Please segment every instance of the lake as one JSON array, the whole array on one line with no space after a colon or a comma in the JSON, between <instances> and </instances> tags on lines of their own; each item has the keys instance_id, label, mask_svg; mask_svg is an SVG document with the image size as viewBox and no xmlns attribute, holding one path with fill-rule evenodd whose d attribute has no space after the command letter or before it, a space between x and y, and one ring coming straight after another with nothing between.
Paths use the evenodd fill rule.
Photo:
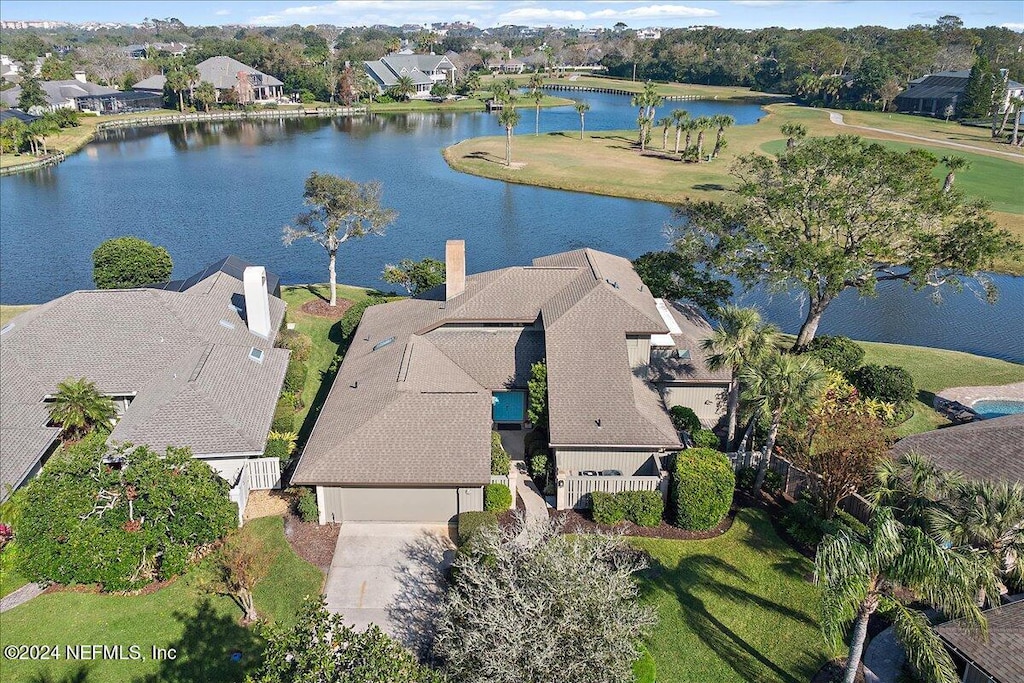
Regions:
<instances>
[{"instance_id":1,"label":"lake","mask_svg":"<svg viewBox=\"0 0 1024 683\"><path fill-rule=\"evenodd\" d=\"M445 239L465 238L469 273L526 262L539 255L586 246L631 257L667 246L663 230L672 220L670 208L659 204L514 185L457 173L447 167L439 150L467 137L502 134L494 115L482 113L414 113L354 118L211 123L110 131L57 167L0 178L0 303L38 303L91 285L91 252L103 239L132 233L167 248L175 262L175 278L187 275L229 253L266 266L288 283L327 281L326 254L313 242L282 246L280 229L300 211L304 179L312 169L383 183L383 202L400 213L386 236L345 243L338 256L340 282L379 287L382 266L404 258L443 257ZM995 276L1003 297L992 307L967 294L948 294L940 306L897 285L880 289L893 293L869 301L844 294L826 314L820 332L851 335L864 339L928 345L1023 361L1024 279ZM625 96L572 93L592 104L586 120L588 130L632 128L637 115ZM730 113L740 125L753 123L764 113L758 106L701 101L666 103L661 112L683 107L695 115ZM791 332L799 325L799 302L753 292L742 299L763 306L767 316ZM571 107L541 110L541 131L578 129L579 117ZM530 135L534 129L534 110L525 106L517 135Z\"/></svg>"}]
</instances>

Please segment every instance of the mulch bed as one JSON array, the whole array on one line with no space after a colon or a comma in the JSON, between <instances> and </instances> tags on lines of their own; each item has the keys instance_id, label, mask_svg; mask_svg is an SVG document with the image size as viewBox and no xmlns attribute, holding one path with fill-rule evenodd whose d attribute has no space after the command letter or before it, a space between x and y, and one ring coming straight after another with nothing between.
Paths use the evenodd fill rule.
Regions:
<instances>
[{"instance_id":1,"label":"mulch bed","mask_svg":"<svg viewBox=\"0 0 1024 683\"><path fill-rule=\"evenodd\" d=\"M316 522L304 522L290 511L284 518L284 534L291 547L300 557L325 572L329 570L340 530L340 524L326 524L321 526Z\"/></svg>"},{"instance_id":2,"label":"mulch bed","mask_svg":"<svg viewBox=\"0 0 1024 683\"><path fill-rule=\"evenodd\" d=\"M706 531L690 531L673 526L663 521L658 527L642 527L627 521L611 526L598 524L578 510L549 510L549 516L562 522L567 533L591 533L599 531L620 534L627 536L644 537L677 540L703 540L717 537L726 532L732 526L737 509L733 507L723 521L716 528Z\"/></svg>"},{"instance_id":3,"label":"mulch bed","mask_svg":"<svg viewBox=\"0 0 1024 683\"><path fill-rule=\"evenodd\" d=\"M309 315L326 318L334 320L340 320L344 315L347 310L353 306L353 302L347 299L339 298L335 307L331 307L328 301L319 298L315 298L302 304L300 308L301 312Z\"/></svg>"},{"instance_id":4,"label":"mulch bed","mask_svg":"<svg viewBox=\"0 0 1024 683\"><path fill-rule=\"evenodd\" d=\"M837 683L842 681L846 658L842 658L829 662L819 670L811 680L811 683ZM865 683L864 666L861 664L855 677L855 683Z\"/></svg>"}]
</instances>

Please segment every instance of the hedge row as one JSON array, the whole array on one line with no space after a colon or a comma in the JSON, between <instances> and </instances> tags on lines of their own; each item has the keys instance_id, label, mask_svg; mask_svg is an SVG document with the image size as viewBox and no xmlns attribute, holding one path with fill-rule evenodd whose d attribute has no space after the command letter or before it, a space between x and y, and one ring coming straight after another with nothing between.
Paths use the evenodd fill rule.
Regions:
<instances>
[{"instance_id":1,"label":"hedge row","mask_svg":"<svg viewBox=\"0 0 1024 683\"><path fill-rule=\"evenodd\" d=\"M641 526L652 527L660 525L664 512L664 504L660 492L654 491L623 491L618 493L595 492L591 493L592 515L595 522L604 525L613 525L626 520Z\"/></svg>"}]
</instances>

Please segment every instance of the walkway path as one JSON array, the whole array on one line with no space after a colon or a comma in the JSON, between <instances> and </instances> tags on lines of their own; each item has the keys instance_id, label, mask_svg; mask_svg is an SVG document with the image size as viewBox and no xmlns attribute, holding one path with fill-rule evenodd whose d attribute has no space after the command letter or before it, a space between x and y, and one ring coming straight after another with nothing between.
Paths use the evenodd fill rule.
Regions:
<instances>
[{"instance_id":1,"label":"walkway path","mask_svg":"<svg viewBox=\"0 0 1024 683\"><path fill-rule=\"evenodd\" d=\"M0 613L5 612L16 607L41 594L43 591L42 587L35 583L29 583L14 591L0 600Z\"/></svg>"},{"instance_id":2,"label":"walkway path","mask_svg":"<svg viewBox=\"0 0 1024 683\"><path fill-rule=\"evenodd\" d=\"M525 455L524 442L525 432L516 430L500 432L503 446L510 457L519 474L516 485L516 492L524 502L526 519L537 519L546 520L548 516L548 505L545 499L528 474L525 462Z\"/></svg>"},{"instance_id":3,"label":"walkway path","mask_svg":"<svg viewBox=\"0 0 1024 683\"><path fill-rule=\"evenodd\" d=\"M889 627L871 639L864 655L863 663L866 670L866 683L896 683L900 678L905 658L904 650L895 637L893 628Z\"/></svg>"},{"instance_id":4,"label":"walkway path","mask_svg":"<svg viewBox=\"0 0 1024 683\"><path fill-rule=\"evenodd\" d=\"M845 123L843 114L835 112L829 112L830 122L836 125L864 130L912 139L928 143L958 148L976 152L996 154L1020 160L1024 159L1024 155L1020 153L1002 151L932 138L890 130L849 124Z\"/></svg>"}]
</instances>

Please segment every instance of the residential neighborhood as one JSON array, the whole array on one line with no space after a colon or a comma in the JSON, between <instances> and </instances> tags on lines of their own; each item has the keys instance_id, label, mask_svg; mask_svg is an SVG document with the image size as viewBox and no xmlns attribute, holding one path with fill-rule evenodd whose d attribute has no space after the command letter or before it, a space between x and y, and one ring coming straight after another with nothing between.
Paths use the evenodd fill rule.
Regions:
<instances>
[{"instance_id":1,"label":"residential neighborhood","mask_svg":"<svg viewBox=\"0 0 1024 683\"><path fill-rule=\"evenodd\" d=\"M1018 3L667 2L656 5L579 0L385 3L54 3L7 2L0 25L0 681L306 683L1024 683L1024 29Z\"/></svg>"}]
</instances>

